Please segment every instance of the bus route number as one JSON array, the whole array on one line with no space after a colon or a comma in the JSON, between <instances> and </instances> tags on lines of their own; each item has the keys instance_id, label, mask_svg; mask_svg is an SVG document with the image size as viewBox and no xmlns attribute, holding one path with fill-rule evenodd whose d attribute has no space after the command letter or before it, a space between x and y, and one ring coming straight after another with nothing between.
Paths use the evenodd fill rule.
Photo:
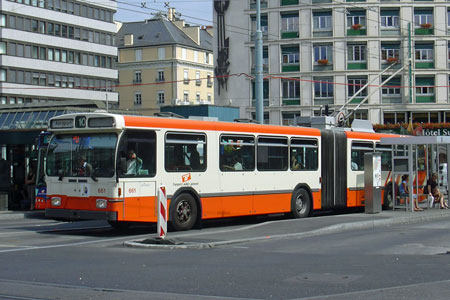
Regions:
<instances>
[{"instance_id":1,"label":"bus route number","mask_svg":"<svg viewBox=\"0 0 450 300\"><path fill-rule=\"evenodd\" d=\"M129 188L128 191L129 195L130 194L136 193L136 188Z\"/></svg>"},{"instance_id":2,"label":"bus route number","mask_svg":"<svg viewBox=\"0 0 450 300\"><path fill-rule=\"evenodd\" d=\"M106 188L98 188L98 193L101 194L105 194L106 192Z\"/></svg>"},{"instance_id":3,"label":"bus route number","mask_svg":"<svg viewBox=\"0 0 450 300\"><path fill-rule=\"evenodd\" d=\"M75 119L75 127L78 128L85 128L86 126L86 117L84 116L77 116Z\"/></svg>"}]
</instances>

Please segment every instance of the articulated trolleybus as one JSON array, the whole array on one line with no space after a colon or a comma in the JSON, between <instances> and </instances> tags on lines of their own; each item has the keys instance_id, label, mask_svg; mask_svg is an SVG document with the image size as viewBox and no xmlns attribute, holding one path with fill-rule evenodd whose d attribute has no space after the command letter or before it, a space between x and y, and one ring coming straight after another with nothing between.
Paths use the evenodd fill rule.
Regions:
<instances>
[{"instance_id":1,"label":"articulated trolleybus","mask_svg":"<svg viewBox=\"0 0 450 300\"><path fill-rule=\"evenodd\" d=\"M84 219L100 219L109 221L112 226L120 227L131 222L157 222L157 192L160 186L165 186L168 200L169 220L175 230L187 230L207 219L254 215L285 213L298 218L309 216L311 211L364 206L363 164L365 152L382 151L383 170L389 170L391 149L379 145L380 138L389 135L338 130L321 130L313 128L278 126L243 123L219 122L153 117L127 116L104 113L78 113L59 116L50 120L49 129L53 134L48 149L46 168L48 190L47 197L46 216L65 220ZM382 171L385 181L388 174Z\"/></svg>"}]
</instances>

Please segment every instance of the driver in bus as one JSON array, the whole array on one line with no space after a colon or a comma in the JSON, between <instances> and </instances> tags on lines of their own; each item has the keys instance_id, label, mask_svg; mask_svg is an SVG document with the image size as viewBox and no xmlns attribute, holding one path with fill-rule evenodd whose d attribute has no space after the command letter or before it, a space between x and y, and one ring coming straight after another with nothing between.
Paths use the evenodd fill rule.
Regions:
<instances>
[{"instance_id":1,"label":"driver in bus","mask_svg":"<svg viewBox=\"0 0 450 300\"><path fill-rule=\"evenodd\" d=\"M78 171L78 175L83 176L88 176L92 175L92 169L93 171L92 165L87 162L86 160L86 156L82 156L80 159L80 163Z\"/></svg>"},{"instance_id":2,"label":"driver in bus","mask_svg":"<svg viewBox=\"0 0 450 300\"><path fill-rule=\"evenodd\" d=\"M135 153L134 150L129 150L128 153L128 158L126 164L127 168L126 175L135 175L139 174L140 169L142 168L142 163L143 165L142 159L138 158Z\"/></svg>"}]
</instances>

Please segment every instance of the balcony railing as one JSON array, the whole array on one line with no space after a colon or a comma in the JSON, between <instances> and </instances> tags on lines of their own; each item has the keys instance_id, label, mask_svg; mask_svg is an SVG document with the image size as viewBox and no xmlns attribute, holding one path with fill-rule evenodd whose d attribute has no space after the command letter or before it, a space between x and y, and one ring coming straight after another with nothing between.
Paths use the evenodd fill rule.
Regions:
<instances>
[{"instance_id":1,"label":"balcony railing","mask_svg":"<svg viewBox=\"0 0 450 300\"><path fill-rule=\"evenodd\" d=\"M212 81L208 81L207 83L207 87L212 87L213 86L213 82Z\"/></svg>"},{"instance_id":2,"label":"balcony railing","mask_svg":"<svg viewBox=\"0 0 450 300\"><path fill-rule=\"evenodd\" d=\"M165 82L165 78L163 77L157 77L155 80L155 82Z\"/></svg>"},{"instance_id":3,"label":"balcony railing","mask_svg":"<svg viewBox=\"0 0 450 300\"><path fill-rule=\"evenodd\" d=\"M195 81L196 85L197 86L201 86L201 80L200 79L196 79L196 83Z\"/></svg>"},{"instance_id":4,"label":"balcony railing","mask_svg":"<svg viewBox=\"0 0 450 300\"><path fill-rule=\"evenodd\" d=\"M184 84L189 84L190 80L189 78L184 78L183 81Z\"/></svg>"}]
</instances>

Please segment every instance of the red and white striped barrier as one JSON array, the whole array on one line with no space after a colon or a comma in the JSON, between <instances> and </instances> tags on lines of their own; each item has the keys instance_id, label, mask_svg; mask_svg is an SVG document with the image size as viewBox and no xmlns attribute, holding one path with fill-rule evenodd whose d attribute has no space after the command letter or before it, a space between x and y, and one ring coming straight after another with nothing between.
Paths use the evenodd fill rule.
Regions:
<instances>
[{"instance_id":1,"label":"red and white striped barrier","mask_svg":"<svg viewBox=\"0 0 450 300\"><path fill-rule=\"evenodd\" d=\"M164 239L166 235L167 231L167 201L166 190L164 186L160 186L158 192L158 209L157 228L158 236L162 239Z\"/></svg>"}]
</instances>

